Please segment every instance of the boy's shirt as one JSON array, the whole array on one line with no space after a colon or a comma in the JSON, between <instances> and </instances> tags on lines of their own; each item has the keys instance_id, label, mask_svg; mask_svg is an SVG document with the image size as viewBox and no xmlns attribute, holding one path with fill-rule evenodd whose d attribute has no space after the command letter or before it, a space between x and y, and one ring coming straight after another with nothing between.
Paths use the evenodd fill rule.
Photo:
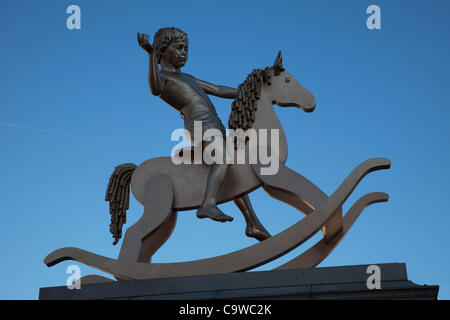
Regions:
<instances>
[{"instance_id":1,"label":"boy's shirt","mask_svg":"<svg viewBox=\"0 0 450 320\"><path fill-rule=\"evenodd\" d=\"M202 128L204 133L208 129L219 129L225 137L226 130L217 114L216 110L208 95L198 83L195 77L185 73L177 72L172 72L162 71L163 80L166 84L160 97L171 106L180 112L184 117L184 128L189 131L192 138L194 133L194 121L202 121Z\"/></svg>"}]
</instances>

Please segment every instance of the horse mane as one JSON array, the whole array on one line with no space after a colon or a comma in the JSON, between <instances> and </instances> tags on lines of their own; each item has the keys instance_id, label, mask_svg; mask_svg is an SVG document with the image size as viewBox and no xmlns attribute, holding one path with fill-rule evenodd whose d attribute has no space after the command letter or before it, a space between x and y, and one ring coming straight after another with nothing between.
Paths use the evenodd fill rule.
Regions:
<instances>
[{"instance_id":1,"label":"horse mane","mask_svg":"<svg viewBox=\"0 0 450 320\"><path fill-rule=\"evenodd\" d=\"M257 108L257 101L259 100L263 83L271 86L271 77L279 75L284 69L277 67L265 67L267 68L255 69L247 76L245 81L238 86L238 93L236 98L232 103L232 110L229 117L228 126L231 129L240 129L247 130L251 128L255 120L255 116Z\"/></svg>"}]
</instances>

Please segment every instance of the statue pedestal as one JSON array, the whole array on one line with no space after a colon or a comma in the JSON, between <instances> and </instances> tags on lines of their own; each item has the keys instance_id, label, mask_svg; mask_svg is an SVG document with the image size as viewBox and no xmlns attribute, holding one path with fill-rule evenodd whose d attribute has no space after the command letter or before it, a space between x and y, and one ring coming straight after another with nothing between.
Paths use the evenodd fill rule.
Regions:
<instances>
[{"instance_id":1,"label":"statue pedestal","mask_svg":"<svg viewBox=\"0 0 450 320\"><path fill-rule=\"evenodd\" d=\"M174 300L223 299L327 299L437 299L439 286L435 285L417 285L407 279L406 264L402 263L390 263L388 264L378 264L380 275L379 289L369 289L367 282L373 284L375 277L373 271L368 273L368 265L364 265L299 269L265 271L207 275L172 278L122 281L81 285L81 289L68 290L67 286L40 288L39 300L56 299L167 299Z\"/></svg>"}]
</instances>

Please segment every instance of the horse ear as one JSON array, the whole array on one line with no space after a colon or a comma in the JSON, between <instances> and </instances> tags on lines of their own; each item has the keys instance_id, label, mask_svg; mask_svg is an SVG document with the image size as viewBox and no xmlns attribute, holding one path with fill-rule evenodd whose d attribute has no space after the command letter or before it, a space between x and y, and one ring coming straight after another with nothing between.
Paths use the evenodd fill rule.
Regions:
<instances>
[{"instance_id":1,"label":"horse ear","mask_svg":"<svg viewBox=\"0 0 450 320\"><path fill-rule=\"evenodd\" d=\"M282 55L281 51L279 51L276 58L273 66L276 67L281 67L282 69Z\"/></svg>"},{"instance_id":2,"label":"horse ear","mask_svg":"<svg viewBox=\"0 0 450 320\"><path fill-rule=\"evenodd\" d=\"M275 75L277 75L284 70L282 63L282 56L281 51L279 51L275 60L273 67L275 71Z\"/></svg>"}]
</instances>

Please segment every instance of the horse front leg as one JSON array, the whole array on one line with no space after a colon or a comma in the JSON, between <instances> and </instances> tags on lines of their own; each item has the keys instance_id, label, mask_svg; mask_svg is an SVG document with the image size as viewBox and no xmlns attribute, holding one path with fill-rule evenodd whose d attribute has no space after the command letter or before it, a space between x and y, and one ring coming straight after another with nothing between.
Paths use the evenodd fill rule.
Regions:
<instances>
[{"instance_id":1,"label":"horse front leg","mask_svg":"<svg viewBox=\"0 0 450 320\"><path fill-rule=\"evenodd\" d=\"M297 172L280 163L279 169L277 173L273 175L265 175L261 174L261 164L252 165L253 170L263 182L263 189L272 197L294 207L304 214L307 215L319 207L328 200L328 196L314 184ZM339 206L330 218L325 226L321 230L324 236L326 242L332 241L333 237L339 233L342 229L342 206Z\"/></svg>"},{"instance_id":2,"label":"horse front leg","mask_svg":"<svg viewBox=\"0 0 450 320\"><path fill-rule=\"evenodd\" d=\"M246 195L241 197L234 200L234 202L244 216L246 223L246 229L245 233L248 237L252 237L260 241L263 241L271 237L270 233L266 230L259 220L255 213L251 203L248 195Z\"/></svg>"}]
</instances>

